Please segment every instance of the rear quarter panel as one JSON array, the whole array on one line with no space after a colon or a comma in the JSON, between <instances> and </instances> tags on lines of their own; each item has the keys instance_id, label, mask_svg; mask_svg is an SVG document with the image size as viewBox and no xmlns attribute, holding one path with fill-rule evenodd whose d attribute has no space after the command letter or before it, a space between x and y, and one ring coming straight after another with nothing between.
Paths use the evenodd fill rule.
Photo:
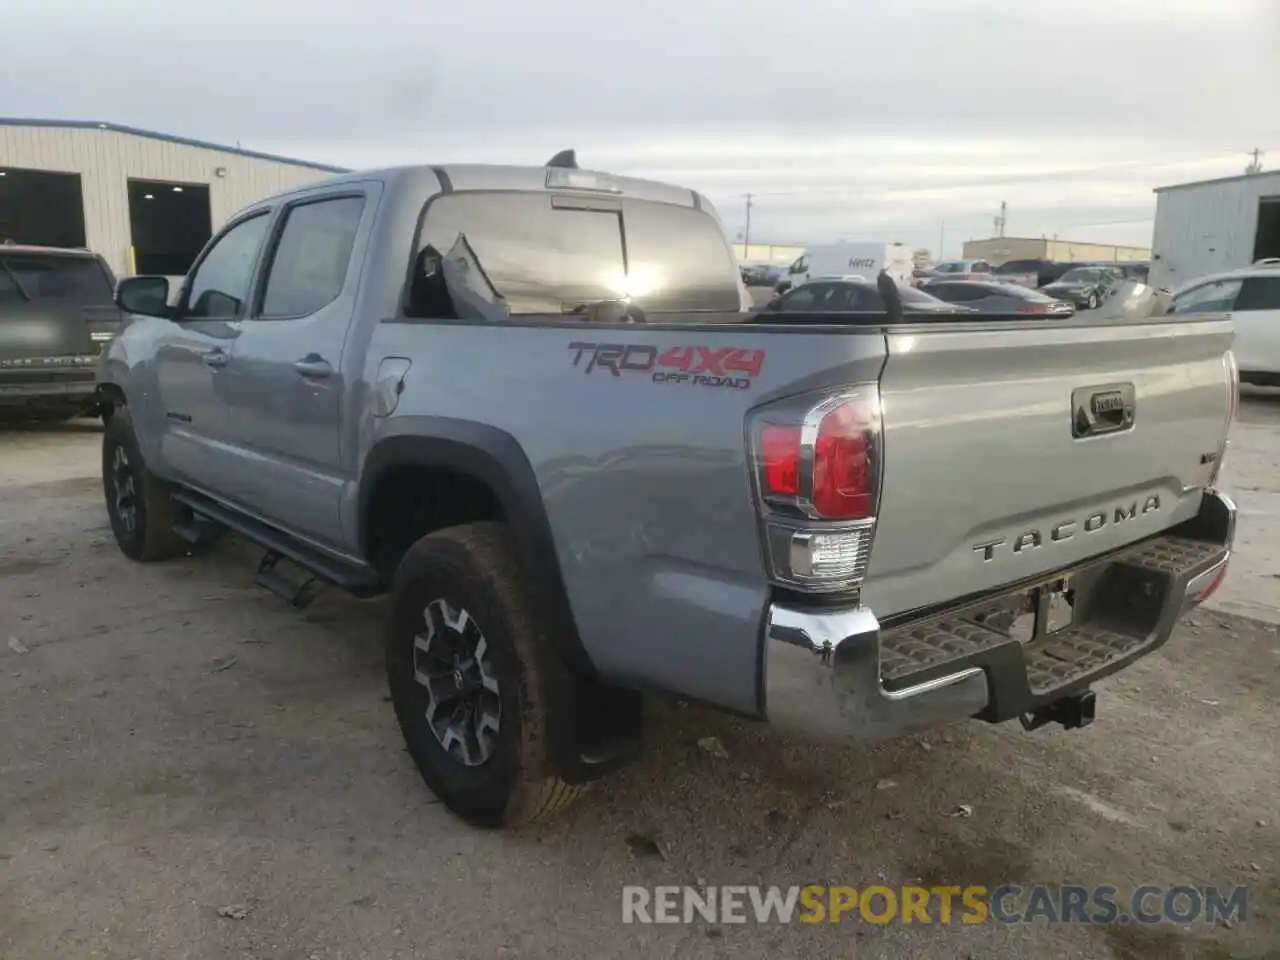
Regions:
<instances>
[{"instance_id":1,"label":"rear quarter panel","mask_svg":"<svg viewBox=\"0 0 1280 960\"><path fill-rule=\"evenodd\" d=\"M655 324L610 329L597 327L470 326L444 323L386 322L374 329L368 359L373 370L384 355L413 358L401 401L392 419L366 419L361 445L367 448L409 418L452 417L498 427L518 440L536 474L577 628L593 664L609 679L632 686L660 689L751 714L757 710L761 616L768 593L748 472L744 425L749 407L782 395L836 384L875 381L883 364L884 338L879 332L779 334L728 325L698 331L665 329ZM662 380L663 368L612 370L590 363L593 343L649 348L659 356L677 347L714 352L734 348L763 351L761 370L744 388Z\"/></svg>"}]
</instances>

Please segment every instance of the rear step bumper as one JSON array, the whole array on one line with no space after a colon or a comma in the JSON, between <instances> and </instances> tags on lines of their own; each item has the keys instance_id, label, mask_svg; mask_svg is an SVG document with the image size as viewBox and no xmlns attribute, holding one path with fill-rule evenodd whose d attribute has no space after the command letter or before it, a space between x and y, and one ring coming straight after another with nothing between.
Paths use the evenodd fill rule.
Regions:
<instances>
[{"instance_id":1,"label":"rear step bumper","mask_svg":"<svg viewBox=\"0 0 1280 960\"><path fill-rule=\"evenodd\" d=\"M1207 598L1224 578L1234 538L1236 506L1222 493L1207 493L1197 517L1163 535L1013 590L983 597L953 609L885 627L865 608L826 610L772 604L767 613L764 664L765 712L770 723L812 736L864 740L887 739L974 717L994 722L1032 714L1057 701L1081 694L1091 684L1165 644L1180 617ZM984 623L995 612L1028 602L1038 588L1069 577L1078 585L1072 624L1054 632L1040 632L1025 643Z\"/></svg>"}]
</instances>

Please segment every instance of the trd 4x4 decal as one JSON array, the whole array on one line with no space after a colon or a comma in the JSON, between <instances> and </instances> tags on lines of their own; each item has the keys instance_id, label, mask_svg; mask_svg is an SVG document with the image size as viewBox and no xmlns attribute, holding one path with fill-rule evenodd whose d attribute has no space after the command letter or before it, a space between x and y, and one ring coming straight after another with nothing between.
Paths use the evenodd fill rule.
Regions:
<instances>
[{"instance_id":1,"label":"trd 4x4 decal","mask_svg":"<svg viewBox=\"0 0 1280 960\"><path fill-rule=\"evenodd\" d=\"M572 355L572 365L587 374L603 370L616 377L632 374L647 374L653 382L709 387L725 387L737 389L750 389L754 378L761 374L766 351L746 348L695 346L681 346L666 348L643 344L613 344L582 342L573 342L568 345Z\"/></svg>"}]
</instances>

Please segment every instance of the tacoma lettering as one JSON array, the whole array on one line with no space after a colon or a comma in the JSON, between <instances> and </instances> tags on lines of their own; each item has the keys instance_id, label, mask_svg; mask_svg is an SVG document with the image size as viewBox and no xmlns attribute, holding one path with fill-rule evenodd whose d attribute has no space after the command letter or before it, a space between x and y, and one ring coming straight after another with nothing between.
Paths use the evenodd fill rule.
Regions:
<instances>
[{"instance_id":1,"label":"tacoma lettering","mask_svg":"<svg viewBox=\"0 0 1280 960\"><path fill-rule=\"evenodd\" d=\"M1128 504L1117 505L1111 510L1109 522L1107 511L1097 511L1088 515L1081 521L1074 519L1063 519L1049 529L1047 540L1051 543L1062 542L1074 538L1077 528L1082 528L1085 533L1094 533L1107 527L1137 519L1148 514L1158 512L1161 508L1160 495L1152 494L1141 501L1135 500ZM980 554L984 563L995 559L997 549L1011 543L1011 552L1015 554L1030 552L1044 545L1046 538L1040 529L1033 528L1024 531L1012 539L1002 538L979 542L972 545L973 552Z\"/></svg>"}]
</instances>

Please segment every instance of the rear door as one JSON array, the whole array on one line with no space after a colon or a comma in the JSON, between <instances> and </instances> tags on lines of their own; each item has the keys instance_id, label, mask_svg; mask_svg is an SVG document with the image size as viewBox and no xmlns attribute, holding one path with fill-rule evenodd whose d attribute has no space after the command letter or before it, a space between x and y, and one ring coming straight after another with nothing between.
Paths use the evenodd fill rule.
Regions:
<instances>
[{"instance_id":1,"label":"rear door","mask_svg":"<svg viewBox=\"0 0 1280 960\"><path fill-rule=\"evenodd\" d=\"M1236 330L1235 352L1242 369L1249 372L1280 373L1280 273L1276 276L1255 276L1244 279L1235 300L1233 314Z\"/></svg>"},{"instance_id":2,"label":"rear door","mask_svg":"<svg viewBox=\"0 0 1280 960\"><path fill-rule=\"evenodd\" d=\"M236 468L218 491L266 516L334 545L342 540L339 506L344 474L340 445L340 422L344 397L352 394L344 380L342 359L347 334L352 322L360 262L380 188L372 183L343 186L342 190L307 196L284 207L264 260L259 290L238 329L220 395L228 408L224 437Z\"/></svg>"},{"instance_id":3,"label":"rear door","mask_svg":"<svg viewBox=\"0 0 1280 960\"><path fill-rule=\"evenodd\" d=\"M1225 355L1231 345L1231 321L1218 317L1126 325L1074 323L970 327L964 331L917 328L887 334L888 358L881 380L885 434L885 473L864 598L879 617L887 616L976 593L1061 568L1156 533L1196 513L1227 425L1229 394ZM1097 400L1104 407L1114 399L1124 404L1115 426L1091 413Z\"/></svg>"}]
</instances>

